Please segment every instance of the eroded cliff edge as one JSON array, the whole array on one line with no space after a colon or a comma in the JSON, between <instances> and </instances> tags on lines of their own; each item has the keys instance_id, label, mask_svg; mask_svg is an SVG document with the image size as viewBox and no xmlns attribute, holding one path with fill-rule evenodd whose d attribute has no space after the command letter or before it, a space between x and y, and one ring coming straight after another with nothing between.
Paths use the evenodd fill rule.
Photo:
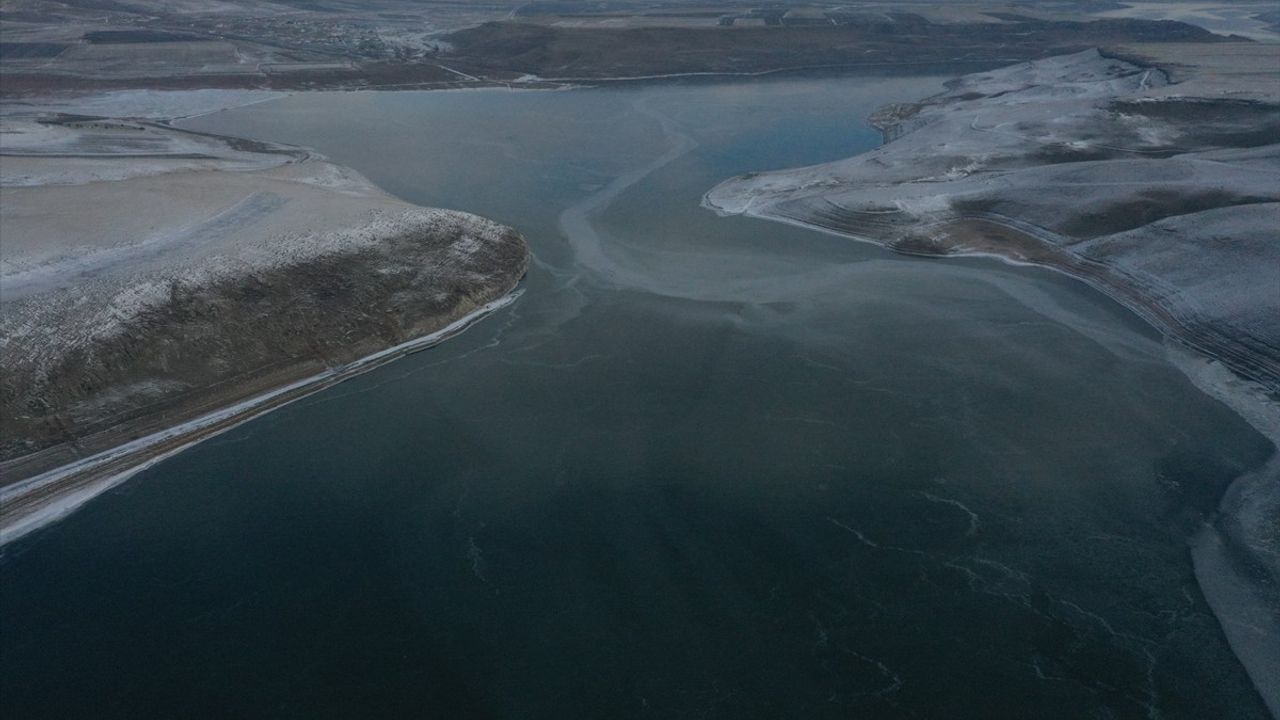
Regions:
<instances>
[{"instance_id":1,"label":"eroded cliff edge","mask_svg":"<svg viewBox=\"0 0 1280 720\"><path fill-rule=\"evenodd\" d=\"M305 150L186 132L146 121L65 117L5 119L3 129L4 244L0 256L0 341L3 497L0 531L8 541L43 518L67 510L66 497L100 490L129 470L246 418L369 367L368 356L383 358L451 333L510 294L528 267L528 248L517 231L471 214L419 207L391 198L356 173Z\"/></svg>"}]
</instances>

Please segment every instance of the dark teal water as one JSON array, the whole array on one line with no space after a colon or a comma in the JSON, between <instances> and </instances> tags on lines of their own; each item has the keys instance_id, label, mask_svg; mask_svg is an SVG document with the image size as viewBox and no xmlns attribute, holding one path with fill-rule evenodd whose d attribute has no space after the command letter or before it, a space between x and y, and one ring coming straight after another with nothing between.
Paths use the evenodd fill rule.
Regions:
<instances>
[{"instance_id":1,"label":"dark teal water","mask_svg":"<svg viewBox=\"0 0 1280 720\"><path fill-rule=\"evenodd\" d=\"M1266 713L1195 584L1186 543L1230 479L1267 458L1271 446L1225 408L1196 391L1167 361L1159 338L1106 297L1049 272L982 261L923 261L784 225L714 215L698 207L701 194L729 174L831 160L874 147L879 138L859 120L880 104L932 93L941 78L796 78L754 82L642 86L593 91L309 94L188 121L188 127L312 146L411 202L470 210L522 228L537 257L519 301L452 341L265 416L157 466L58 524L6 548L0 563L0 709L9 717L846 718L1256 718Z\"/></svg>"}]
</instances>

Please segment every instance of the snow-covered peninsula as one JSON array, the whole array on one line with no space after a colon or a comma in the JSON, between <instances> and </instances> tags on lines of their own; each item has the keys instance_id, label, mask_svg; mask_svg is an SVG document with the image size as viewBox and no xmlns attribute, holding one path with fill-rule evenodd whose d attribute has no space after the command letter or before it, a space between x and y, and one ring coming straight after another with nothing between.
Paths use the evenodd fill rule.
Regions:
<instances>
[{"instance_id":1,"label":"snow-covered peninsula","mask_svg":"<svg viewBox=\"0 0 1280 720\"><path fill-rule=\"evenodd\" d=\"M415 206L390 197L353 171L303 149L183 131L149 120L59 115L3 118L4 245L0 257L0 365L5 369L0 405L5 430L0 456L3 479L0 539L7 541L83 501L139 467L242 420L451 334L502 303L524 274L529 258L523 238L512 229L470 214Z\"/></svg>"}]
</instances>

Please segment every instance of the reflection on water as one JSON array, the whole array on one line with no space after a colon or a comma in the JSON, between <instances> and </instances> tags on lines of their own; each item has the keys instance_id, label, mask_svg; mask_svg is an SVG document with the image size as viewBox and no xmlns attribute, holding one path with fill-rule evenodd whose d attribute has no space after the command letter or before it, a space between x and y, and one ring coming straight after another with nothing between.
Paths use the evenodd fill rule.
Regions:
<instances>
[{"instance_id":1,"label":"reflection on water","mask_svg":"<svg viewBox=\"0 0 1280 720\"><path fill-rule=\"evenodd\" d=\"M192 127L312 146L407 200L474 211L522 228L537 255L520 301L457 339L280 410L162 464L63 523L9 549L1 567L5 703L23 716L227 716L634 717L1262 717L1266 713L1196 587L1186 544L1229 480L1266 459L1270 446L1223 407L1199 394L1167 363L1160 340L1114 303L1053 273L986 262L906 259L835 237L745 218L719 218L698 207L701 193L729 174L829 160L875 146L877 135L858 121L881 103L931 93L940 78L794 79L634 87L592 91L308 94L194 120Z\"/></svg>"}]
</instances>

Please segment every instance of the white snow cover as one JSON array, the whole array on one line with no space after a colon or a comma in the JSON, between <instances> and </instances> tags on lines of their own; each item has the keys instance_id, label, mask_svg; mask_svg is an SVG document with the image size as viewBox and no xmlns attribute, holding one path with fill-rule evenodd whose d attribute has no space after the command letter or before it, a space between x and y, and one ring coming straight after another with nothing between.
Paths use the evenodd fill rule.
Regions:
<instances>
[{"instance_id":1,"label":"white snow cover","mask_svg":"<svg viewBox=\"0 0 1280 720\"><path fill-rule=\"evenodd\" d=\"M63 371L65 358L81 349L91 358L109 340L125 337L171 304L175 288L211 288L219 283L320 262L332 257L383 260L396 240L423 238L431 262L418 270L423 292L430 292L437 275L467 290L455 313L469 313L446 327L242 402L234 387L225 388L230 405L0 490L0 545L57 518L147 466L237 422L403 354L434 344L515 298L512 294L475 307L508 287L475 270L493 264L489 254L501 247L514 265L520 240L507 227L467 213L415 206L388 196L359 174L303 149L242 142L135 120L5 117L1 122L4 239L0 251L0 365L36 396ZM148 370L60 409L60 418L111 417L125 408L172 401L188 384ZM495 277L518 279L520 267L500 266ZM350 347L354 353L379 346L378 337ZM13 504L40 489L38 500ZM182 447L148 449L175 442ZM215 404L191 408L201 413ZM441 323L457 315L438 316Z\"/></svg>"},{"instance_id":2,"label":"white snow cover","mask_svg":"<svg viewBox=\"0 0 1280 720\"><path fill-rule=\"evenodd\" d=\"M912 232L945 237L945 223L960 218L978 218L1016 228L1065 253L1062 257L1110 272L1112 282L1143 292L1184 324L1195 323L1221 331L1223 337L1247 338L1257 361L1256 377L1280 390L1280 300L1275 273L1280 256L1280 144L1237 148L1198 147L1192 123L1139 114L1114 100L1174 103L1168 96L1147 97L1167 83L1164 74L1087 51L963 77L949 91L920 103L918 111L903 121L907 132L872 152L826 164L732 178L706 193L703 204L722 214L746 214L814 225L893 246ZM961 240L946 247L949 254L992 253L991 246L967 248Z\"/></svg>"}]
</instances>

